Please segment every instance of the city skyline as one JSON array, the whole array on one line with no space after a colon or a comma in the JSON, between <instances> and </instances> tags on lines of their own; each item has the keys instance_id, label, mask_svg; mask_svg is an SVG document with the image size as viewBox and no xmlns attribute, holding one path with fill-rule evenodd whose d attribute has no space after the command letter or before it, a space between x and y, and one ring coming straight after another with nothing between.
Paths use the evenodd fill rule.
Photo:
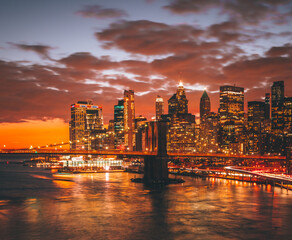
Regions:
<instances>
[{"instance_id":1,"label":"city skyline","mask_svg":"<svg viewBox=\"0 0 292 240\"><path fill-rule=\"evenodd\" d=\"M211 102L211 111L217 112L219 107L219 87L225 85L234 85L245 88L245 113L248 101L263 101L266 93L270 93L271 85L276 81L285 81L285 96L292 96L291 12L292 1L249 1L245 3L241 1L209 1L200 5L198 1L125 1L118 3L111 1L75 1L68 4L53 1L44 5L35 1L12 4L8 1L4 1L0 11L2 33L0 38L1 114L0 119L1 147L26 147L35 142L47 144L68 139L68 123L70 119L69 105L78 101L92 99L95 104L102 106L105 123L114 118L114 107L119 99L123 99L123 90L135 90L135 105L136 116L143 115L149 120L155 115L155 99L159 94L166 102L176 90L179 80L183 81L189 104L189 111L199 119L199 104L202 93L206 89ZM53 133L58 131L58 137Z\"/></svg>"}]
</instances>

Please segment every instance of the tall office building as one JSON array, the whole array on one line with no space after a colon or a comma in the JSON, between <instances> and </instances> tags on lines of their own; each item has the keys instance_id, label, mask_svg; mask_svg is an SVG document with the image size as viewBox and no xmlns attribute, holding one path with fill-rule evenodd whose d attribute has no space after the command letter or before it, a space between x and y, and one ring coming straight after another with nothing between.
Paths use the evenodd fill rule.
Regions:
<instances>
[{"instance_id":1,"label":"tall office building","mask_svg":"<svg viewBox=\"0 0 292 240\"><path fill-rule=\"evenodd\" d=\"M124 93L124 142L126 149L132 151L134 146L135 146L135 114L134 95L134 91L132 90L125 90Z\"/></svg>"},{"instance_id":2,"label":"tall office building","mask_svg":"<svg viewBox=\"0 0 292 240\"><path fill-rule=\"evenodd\" d=\"M91 149L91 143L90 138L92 131L99 130L103 129L103 121L102 108L101 106L93 105L92 101L79 101L75 104L71 104L71 120L69 125L70 127L70 149Z\"/></svg>"},{"instance_id":3,"label":"tall office building","mask_svg":"<svg viewBox=\"0 0 292 240\"><path fill-rule=\"evenodd\" d=\"M207 90L204 90L203 94L200 100L200 119L203 120L210 112L211 106L210 99L206 91Z\"/></svg>"},{"instance_id":4,"label":"tall office building","mask_svg":"<svg viewBox=\"0 0 292 240\"><path fill-rule=\"evenodd\" d=\"M212 151L213 152L217 152L218 148L218 120L218 114L213 112L203 115L204 116L200 123L197 140L198 144L196 148L197 152L208 152Z\"/></svg>"},{"instance_id":5,"label":"tall office building","mask_svg":"<svg viewBox=\"0 0 292 240\"><path fill-rule=\"evenodd\" d=\"M265 106L266 106L265 102L255 101L251 101L249 102L248 103L248 148L247 148L249 153L258 154L263 154L263 150L262 146L263 142L265 113Z\"/></svg>"},{"instance_id":6,"label":"tall office building","mask_svg":"<svg viewBox=\"0 0 292 240\"><path fill-rule=\"evenodd\" d=\"M220 86L220 98L219 117L219 121L220 125L218 137L219 137L219 143L221 148L227 151L232 151L238 153L243 153L245 148L243 136L244 126L244 88L240 87L232 86L226 86Z\"/></svg>"},{"instance_id":7,"label":"tall office building","mask_svg":"<svg viewBox=\"0 0 292 240\"><path fill-rule=\"evenodd\" d=\"M265 119L270 119L270 103L271 99L269 98L271 98L270 95L271 97L270 93L266 93L265 96Z\"/></svg>"},{"instance_id":8,"label":"tall office building","mask_svg":"<svg viewBox=\"0 0 292 240\"><path fill-rule=\"evenodd\" d=\"M123 149L124 139L124 100L118 100L118 104L114 106L114 124L115 142L115 147L119 149Z\"/></svg>"},{"instance_id":9,"label":"tall office building","mask_svg":"<svg viewBox=\"0 0 292 240\"><path fill-rule=\"evenodd\" d=\"M188 112L188 102L182 82L180 82L178 86L177 91L168 101L168 112L170 115L179 114L187 114Z\"/></svg>"},{"instance_id":10,"label":"tall office building","mask_svg":"<svg viewBox=\"0 0 292 240\"><path fill-rule=\"evenodd\" d=\"M286 97L284 100L284 131L285 135L292 134L292 97Z\"/></svg>"},{"instance_id":11,"label":"tall office building","mask_svg":"<svg viewBox=\"0 0 292 240\"><path fill-rule=\"evenodd\" d=\"M159 120L161 120L161 115L165 114L164 113L164 105L163 98L158 95L156 99L156 118L157 122Z\"/></svg>"},{"instance_id":12,"label":"tall office building","mask_svg":"<svg viewBox=\"0 0 292 240\"><path fill-rule=\"evenodd\" d=\"M169 117L168 129L167 134L167 152L193 152L195 145L195 116L189 113L188 112L188 102L182 82L180 82L178 86L177 91L168 101Z\"/></svg>"},{"instance_id":13,"label":"tall office building","mask_svg":"<svg viewBox=\"0 0 292 240\"><path fill-rule=\"evenodd\" d=\"M272 105L271 109L272 125L272 130L275 134L279 134L283 133L284 127L284 113L283 115L284 107L284 81L276 81L278 82L274 82L271 88L271 98Z\"/></svg>"},{"instance_id":14,"label":"tall office building","mask_svg":"<svg viewBox=\"0 0 292 240\"><path fill-rule=\"evenodd\" d=\"M169 124L167 138L167 151L170 152L193 152L193 149L194 151L196 145L195 140L195 130L196 124L195 119L195 115L189 114L178 114L180 115L175 115L171 118L171 122Z\"/></svg>"},{"instance_id":15,"label":"tall office building","mask_svg":"<svg viewBox=\"0 0 292 240\"><path fill-rule=\"evenodd\" d=\"M243 122L244 118L244 88L240 87L232 86L221 86L220 89L220 103L219 112L220 122L223 123L226 121L233 120L237 122L239 122L237 121Z\"/></svg>"}]
</instances>

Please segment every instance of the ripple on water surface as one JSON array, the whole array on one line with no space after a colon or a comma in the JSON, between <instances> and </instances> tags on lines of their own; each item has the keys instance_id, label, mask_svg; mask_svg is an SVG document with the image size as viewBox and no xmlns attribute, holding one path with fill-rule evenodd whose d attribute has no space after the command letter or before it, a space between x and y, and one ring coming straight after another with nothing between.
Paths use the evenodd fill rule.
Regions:
<instances>
[{"instance_id":1,"label":"ripple on water surface","mask_svg":"<svg viewBox=\"0 0 292 240\"><path fill-rule=\"evenodd\" d=\"M202 180L185 177L186 183L177 185L170 185L160 189L150 189L138 183L134 183L129 180L134 176L129 173L121 173L76 174L66 179L57 177L45 170L35 169L12 164L0 166L0 239L163 239L291 239L292 209L292 193L277 188L273 190L264 186L219 179Z\"/></svg>"}]
</instances>

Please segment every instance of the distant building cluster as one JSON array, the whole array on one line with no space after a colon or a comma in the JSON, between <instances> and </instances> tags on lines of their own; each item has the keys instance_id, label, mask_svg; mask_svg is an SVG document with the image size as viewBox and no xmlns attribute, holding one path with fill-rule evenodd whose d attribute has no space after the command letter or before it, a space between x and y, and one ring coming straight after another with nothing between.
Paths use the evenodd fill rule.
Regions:
<instances>
[{"instance_id":1,"label":"distant building cluster","mask_svg":"<svg viewBox=\"0 0 292 240\"><path fill-rule=\"evenodd\" d=\"M156 113L155 118L149 122L144 116L135 116L134 90L125 90L123 99L118 101L114 108L114 119L109 121L108 129L105 129L103 121L102 108L89 101L81 101L71 105L70 138L70 149L101 150L99 149L116 149L132 151L158 151L158 122L164 122L167 126L166 134L168 152L207 152L214 153L264 155L264 154L281 155L285 154L292 136L292 97L284 97L284 81L273 82L270 93L266 93L264 101L248 101L248 112L244 112L244 88L236 86L220 86L220 93L219 108L217 113L211 111L211 101L206 91L204 91L200 100L200 121L188 111L188 101L183 84L179 83L177 90L168 101L168 113L164 114L164 99L158 95L155 102Z\"/></svg>"}]
</instances>

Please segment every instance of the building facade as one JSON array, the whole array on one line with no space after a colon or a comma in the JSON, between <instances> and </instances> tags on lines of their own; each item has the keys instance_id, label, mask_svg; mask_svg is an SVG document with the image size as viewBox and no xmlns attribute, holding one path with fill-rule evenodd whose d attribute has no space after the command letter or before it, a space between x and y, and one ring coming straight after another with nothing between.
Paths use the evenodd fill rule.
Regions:
<instances>
[{"instance_id":1,"label":"building facade","mask_svg":"<svg viewBox=\"0 0 292 240\"><path fill-rule=\"evenodd\" d=\"M284 100L284 134L287 135L292 134L292 97L286 97Z\"/></svg>"},{"instance_id":2,"label":"building facade","mask_svg":"<svg viewBox=\"0 0 292 240\"><path fill-rule=\"evenodd\" d=\"M103 130L103 121L102 108L101 106L93 105L92 101L79 101L75 104L71 104L71 120L69 125L70 127L70 149L84 149L89 150L91 149L90 138L92 132L96 130Z\"/></svg>"},{"instance_id":3,"label":"building facade","mask_svg":"<svg viewBox=\"0 0 292 240\"><path fill-rule=\"evenodd\" d=\"M244 131L245 131L244 119L244 88L235 86L226 86L220 86L220 97L219 118L220 128L219 126L218 140L221 149L227 152L242 153L245 151L246 143Z\"/></svg>"},{"instance_id":4,"label":"building facade","mask_svg":"<svg viewBox=\"0 0 292 240\"><path fill-rule=\"evenodd\" d=\"M270 93L266 93L265 96L265 119L270 119L270 115L271 109L270 111L271 105L271 95Z\"/></svg>"},{"instance_id":5,"label":"building facade","mask_svg":"<svg viewBox=\"0 0 292 240\"><path fill-rule=\"evenodd\" d=\"M265 134L265 128L264 124L265 118L265 102L255 101L251 101L249 102L248 103L248 143L247 152L251 154L261 154L261 156L264 152L263 145Z\"/></svg>"},{"instance_id":6,"label":"building facade","mask_svg":"<svg viewBox=\"0 0 292 240\"><path fill-rule=\"evenodd\" d=\"M115 142L115 148L119 149L123 149L124 147L124 100L118 100L118 104L114 106L114 124Z\"/></svg>"},{"instance_id":7,"label":"building facade","mask_svg":"<svg viewBox=\"0 0 292 240\"><path fill-rule=\"evenodd\" d=\"M276 81L278 82L274 82L271 88L271 102L272 104L271 109L272 129L273 133L276 134L283 134L284 126L284 113L283 115L284 107L284 81Z\"/></svg>"},{"instance_id":8,"label":"building facade","mask_svg":"<svg viewBox=\"0 0 292 240\"><path fill-rule=\"evenodd\" d=\"M208 114L203 115L203 120L200 121L199 132L199 136L197 139L197 146L196 148L198 152L216 152L219 150L218 143L218 135L219 119L218 114L213 112L209 112Z\"/></svg>"},{"instance_id":9,"label":"building facade","mask_svg":"<svg viewBox=\"0 0 292 240\"><path fill-rule=\"evenodd\" d=\"M164 113L164 103L163 98L158 95L156 99L155 110L156 108L156 119L157 121L161 120L161 117Z\"/></svg>"},{"instance_id":10,"label":"building facade","mask_svg":"<svg viewBox=\"0 0 292 240\"><path fill-rule=\"evenodd\" d=\"M168 101L168 112L170 115L179 114L187 114L188 112L188 102L182 82L180 82L178 86L177 91Z\"/></svg>"},{"instance_id":11,"label":"building facade","mask_svg":"<svg viewBox=\"0 0 292 240\"><path fill-rule=\"evenodd\" d=\"M167 118L168 118L167 146L167 152L194 152L196 144L195 141L195 128L196 124L195 120L195 116L189 113L188 112L188 102L182 82L180 82L178 86L176 94L175 94L169 99L168 104L169 113Z\"/></svg>"},{"instance_id":12,"label":"building facade","mask_svg":"<svg viewBox=\"0 0 292 240\"><path fill-rule=\"evenodd\" d=\"M124 93L124 143L126 150L132 151L135 145L135 112L134 95L134 91L132 90L125 90Z\"/></svg>"}]
</instances>

